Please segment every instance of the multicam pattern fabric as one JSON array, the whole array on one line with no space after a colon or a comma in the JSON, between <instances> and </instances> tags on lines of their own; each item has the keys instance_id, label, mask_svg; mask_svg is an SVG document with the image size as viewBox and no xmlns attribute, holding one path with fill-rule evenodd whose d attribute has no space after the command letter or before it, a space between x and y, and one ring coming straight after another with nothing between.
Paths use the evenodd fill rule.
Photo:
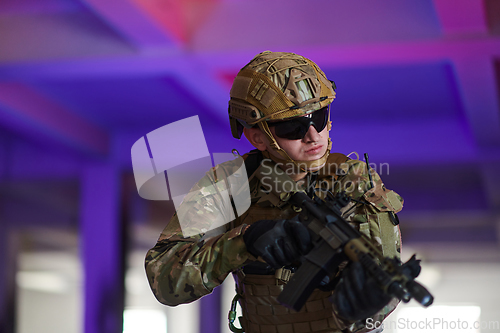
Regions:
<instances>
[{"instance_id":1,"label":"multicam pattern fabric","mask_svg":"<svg viewBox=\"0 0 500 333\"><path fill-rule=\"evenodd\" d=\"M172 306L191 302L211 292L216 286L220 285L230 272L242 266L248 260L255 259L247 251L241 235L245 225L240 225L217 236L209 237L214 231L189 237L184 237L176 212L161 234L156 245L148 253L146 257L146 271L150 285L155 296L161 303ZM238 166L229 162L218 166L197 183L183 201L182 206L190 215L187 219L191 219L198 230L205 223L209 229L211 219L219 215L223 203L217 193L207 192L208 188L214 189L218 186L209 186L218 184L223 181L223 174L230 175ZM185 225L185 229L190 227Z\"/></svg>"},{"instance_id":2,"label":"multicam pattern fabric","mask_svg":"<svg viewBox=\"0 0 500 333\"><path fill-rule=\"evenodd\" d=\"M156 245L147 253L145 266L150 285L155 296L161 303L172 306L191 302L209 293L223 282L229 273L236 272L246 264L257 259L247 252L242 235L247 226L260 219L291 218L296 214L287 203L263 191L260 181L255 177L249 177L252 205L247 212L219 230L184 238L176 215L174 215L160 236ZM397 213L402 207L403 199L394 192L386 189L379 176L374 170L370 170L372 178L371 182L365 162L355 160L342 160L342 154L332 154L324 168L320 171L316 187L318 195L325 195L329 189L334 193L343 190L357 201L344 208L344 217L357 229L370 238L377 247L387 256L399 256L401 246L399 228L393 225L388 215L392 212ZM192 220L209 220L211 211L215 211L220 203L215 194L201 195L201 191L192 191L193 195L185 197L183 204L192 209ZM230 174L234 167L230 162L217 166L213 178L209 172L196 186L196 190L221 181L217 175ZM337 332L346 327L352 331L361 332L365 331L364 322L346 323L336 317L333 311L332 316L336 324L320 332ZM395 307L398 303L394 301L373 317L374 321L382 321ZM335 163L340 158L343 162Z\"/></svg>"},{"instance_id":3,"label":"multicam pattern fabric","mask_svg":"<svg viewBox=\"0 0 500 333\"><path fill-rule=\"evenodd\" d=\"M336 94L332 85L324 73L313 61L304 57L293 53L265 51L255 56L253 60L243 67L237 75L230 92L229 111L230 116L244 121L249 124L262 121L262 117L273 120L285 119L302 115L329 105L334 99ZM241 102L254 106L256 113L253 117L246 107L241 108Z\"/></svg>"}]
</instances>

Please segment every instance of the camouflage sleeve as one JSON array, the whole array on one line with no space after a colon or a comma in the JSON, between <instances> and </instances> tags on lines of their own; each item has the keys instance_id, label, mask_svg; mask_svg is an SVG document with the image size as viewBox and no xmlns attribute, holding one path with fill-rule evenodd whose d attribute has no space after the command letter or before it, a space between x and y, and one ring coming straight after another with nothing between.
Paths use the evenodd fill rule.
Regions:
<instances>
[{"instance_id":1,"label":"camouflage sleeve","mask_svg":"<svg viewBox=\"0 0 500 333\"><path fill-rule=\"evenodd\" d=\"M341 165L341 172L342 176L336 181L334 189L336 192L342 190L346 191L352 198L356 200L343 209L344 217L357 229L363 234L369 237L377 248L386 256L395 257L400 258L401 246L401 241L399 227L393 224L390 214L394 214L400 211L403 205L403 198L393 191L386 189L379 175L373 169L369 169L373 180L370 180L365 162L357 160L349 160ZM394 299L378 313L372 316L373 323L382 321L395 309L399 302L397 299ZM366 321L361 321L347 325L351 332L364 332L369 331L366 327Z\"/></svg>"},{"instance_id":2,"label":"camouflage sleeve","mask_svg":"<svg viewBox=\"0 0 500 333\"><path fill-rule=\"evenodd\" d=\"M246 224L229 230L227 225L222 224L216 231L212 230L205 234L199 231L210 229L215 220L221 222L221 215L229 214L224 208L224 200L217 192L223 188L211 187L220 185L215 173L208 174L186 195L180 208L174 215L160 236L156 245L148 251L145 262L145 268L149 283L155 296L161 303L172 306L191 302L209 293L216 287L221 284L229 273L241 267L249 259L254 258L247 252L242 236Z\"/></svg>"},{"instance_id":3,"label":"camouflage sleeve","mask_svg":"<svg viewBox=\"0 0 500 333\"><path fill-rule=\"evenodd\" d=\"M377 248L386 256L395 256L399 258L401 247L399 227L393 224L390 214L394 215L403 209L403 198L393 191L386 188L379 175L375 170L370 168L371 182L365 162L357 160L350 160L340 165L342 175L335 183L334 188L335 192L343 190L354 200L343 210L345 218L362 233L369 237Z\"/></svg>"}]
</instances>

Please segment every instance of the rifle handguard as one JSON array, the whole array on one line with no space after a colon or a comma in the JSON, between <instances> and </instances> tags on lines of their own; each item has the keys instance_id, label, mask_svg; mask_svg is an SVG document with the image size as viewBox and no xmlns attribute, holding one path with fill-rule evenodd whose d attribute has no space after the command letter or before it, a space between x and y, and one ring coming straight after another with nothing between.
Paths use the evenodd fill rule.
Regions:
<instances>
[{"instance_id":1,"label":"rifle handguard","mask_svg":"<svg viewBox=\"0 0 500 333\"><path fill-rule=\"evenodd\" d=\"M346 221L342 217L340 210L347 203L345 196L341 193L337 196L338 200L332 200L328 203L319 199L314 200L310 198L303 192L297 192L289 199L296 205L303 209L299 218L317 238L313 249L304 258L304 262L278 297L278 301L283 305L298 311L301 309L313 291L327 274L333 273L340 263L347 259L360 262L386 294L406 302L413 298L425 307L432 305L433 297L424 286L413 280L416 278L407 272L399 259L386 257L374 246L368 238L355 229ZM413 257L407 263L417 260Z\"/></svg>"}]
</instances>

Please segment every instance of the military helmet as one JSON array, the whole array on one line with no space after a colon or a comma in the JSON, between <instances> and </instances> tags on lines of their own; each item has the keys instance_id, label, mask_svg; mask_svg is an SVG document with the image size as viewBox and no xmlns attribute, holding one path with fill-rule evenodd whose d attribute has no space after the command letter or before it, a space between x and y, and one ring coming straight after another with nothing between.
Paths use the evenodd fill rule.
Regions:
<instances>
[{"instance_id":1,"label":"military helmet","mask_svg":"<svg viewBox=\"0 0 500 333\"><path fill-rule=\"evenodd\" d=\"M241 138L241 125L251 127L265 120L283 120L312 112L330 104L335 97L334 85L325 75L314 62L304 57L291 53L265 51L254 57L237 75L234 81L230 92L229 111L233 136Z\"/></svg>"},{"instance_id":2,"label":"military helmet","mask_svg":"<svg viewBox=\"0 0 500 333\"><path fill-rule=\"evenodd\" d=\"M250 128L258 125L267 136L273 148L287 161L297 162L314 167L324 164L331 148L331 141L325 157L317 161L293 161L284 150L280 148L269 129L266 121L278 121L305 115L316 111L329 105L335 97L335 84L327 79L322 70L312 61L302 56L293 53L265 51L257 55L245 66L239 72L234 81L230 92L229 113L232 135L236 138L240 138L244 127Z\"/></svg>"}]
</instances>

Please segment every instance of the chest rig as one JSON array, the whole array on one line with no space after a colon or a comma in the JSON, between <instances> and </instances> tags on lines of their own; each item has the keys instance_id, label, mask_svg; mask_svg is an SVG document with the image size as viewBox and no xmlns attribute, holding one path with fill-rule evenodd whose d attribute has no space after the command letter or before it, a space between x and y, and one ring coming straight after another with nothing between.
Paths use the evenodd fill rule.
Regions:
<instances>
[{"instance_id":1,"label":"chest rig","mask_svg":"<svg viewBox=\"0 0 500 333\"><path fill-rule=\"evenodd\" d=\"M332 303L328 300L333 291L323 291L316 289L299 312L287 308L278 303L277 298L293 274L293 268L282 268L275 271L262 261L256 261L233 273L236 285L237 298L243 311L243 316L239 318L243 329L238 332L255 333L264 333L339 332L341 326L333 315ZM248 211L238 219L239 224L250 224L263 219L291 219L299 213L288 202L291 193L298 191L304 191L312 197L318 179L337 179L337 166L346 161L347 157L341 154L331 154L327 163L328 169L323 168L316 174L308 174L305 183L298 183L291 180L275 163L268 159L264 159L261 153L257 151L252 151L245 160L249 181L252 200L252 204ZM288 192L277 191L276 182L281 182L278 186ZM320 183L325 186L325 182Z\"/></svg>"}]
</instances>

